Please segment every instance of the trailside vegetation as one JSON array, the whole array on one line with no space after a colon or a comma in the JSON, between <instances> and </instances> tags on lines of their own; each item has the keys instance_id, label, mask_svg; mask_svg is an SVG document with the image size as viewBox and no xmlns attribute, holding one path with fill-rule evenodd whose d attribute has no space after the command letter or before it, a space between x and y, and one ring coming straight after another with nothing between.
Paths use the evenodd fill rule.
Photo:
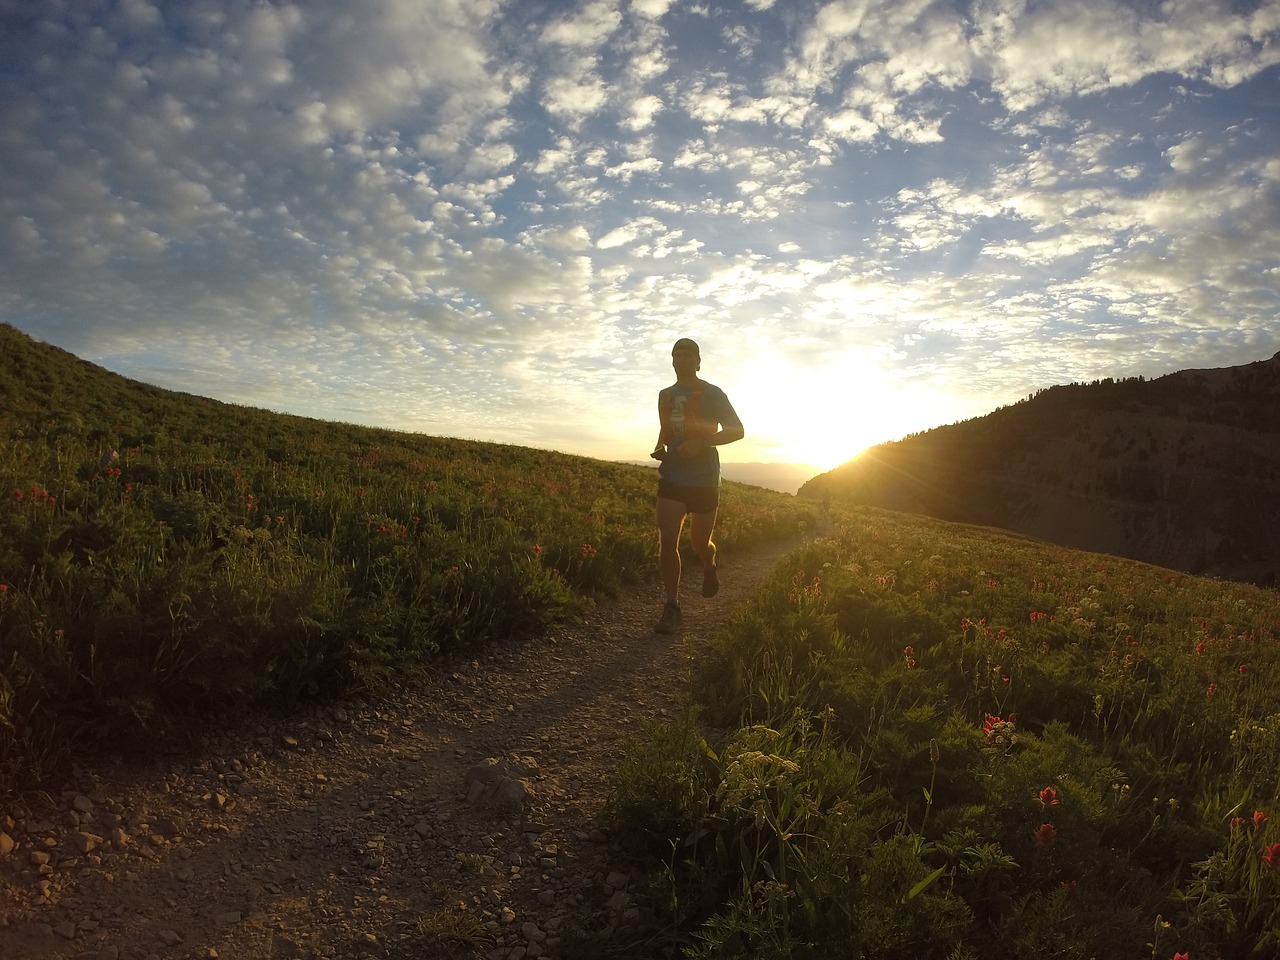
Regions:
<instances>
[{"instance_id":1,"label":"trailside vegetation","mask_svg":"<svg viewBox=\"0 0 1280 960\"><path fill-rule=\"evenodd\" d=\"M624 758L614 784L609 813L619 834L654 863L651 894L692 958L920 958L1237 957L1275 955L1280 948L1280 667L1280 595L1272 590L1196 577L1109 556L1074 551L996 531L867 508L849 510L836 533L793 554L700 658L693 687L696 706L679 722L652 725Z\"/></svg>"},{"instance_id":2,"label":"trailside vegetation","mask_svg":"<svg viewBox=\"0 0 1280 960\"><path fill-rule=\"evenodd\" d=\"M513 446L415 435L281 415L161 390L114 375L0 325L0 792L36 786L56 770L76 744L151 747L246 706L280 707L313 697L375 692L447 657L466 655L478 646L543 632L579 614L592 598L656 574L653 472L644 468ZM795 534L811 520L812 507L773 491L727 483L717 541L728 551Z\"/></svg>"}]
</instances>

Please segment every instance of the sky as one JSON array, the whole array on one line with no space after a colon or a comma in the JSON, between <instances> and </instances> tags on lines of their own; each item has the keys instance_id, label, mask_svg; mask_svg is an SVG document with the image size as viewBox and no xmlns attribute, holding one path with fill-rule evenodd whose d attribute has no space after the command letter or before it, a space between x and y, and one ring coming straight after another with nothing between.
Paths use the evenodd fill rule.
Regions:
<instances>
[{"instance_id":1,"label":"sky","mask_svg":"<svg viewBox=\"0 0 1280 960\"><path fill-rule=\"evenodd\" d=\"M304 0L0 0L0 321L133 379L225 401L330 420L553 449L611 460L644 459L657 438L656 391L671 382L670 344L686 335L702 344L702 377L727 391L747 438L721 451L724 461L804 462L826 470L873 444L987 413L1054 384L1246 364L1280 351L1280 0L888 0Z\"/></svg>"}]
</instances>

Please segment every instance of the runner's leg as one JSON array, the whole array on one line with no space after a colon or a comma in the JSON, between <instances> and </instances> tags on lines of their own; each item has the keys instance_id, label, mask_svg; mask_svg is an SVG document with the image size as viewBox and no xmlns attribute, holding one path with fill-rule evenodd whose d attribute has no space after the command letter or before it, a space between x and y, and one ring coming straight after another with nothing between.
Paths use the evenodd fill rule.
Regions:
<instances>
[{"instance_id":1,"label":"runner's leg","mask_svg":"<svg viewBox=\"0 0 1280 960\"><path fill-rule=\"evenodd\" d=\"M657 518L660 540L660 554L659 558L660 570L667 602L678 603L679 588L681 576L681 561L679 553L679 541L686 514L686 505L680 501L659 497L657 501Z\"/></svg>"},{"instance_id":2,"label":"runner's leg","mask_svg":"<svg viewBox=\"0 0 1280 960\"><path fill-rule=\"evenodd\" d=\"M694 552L700 559L706 568L715 565L717 548L711 538L718 510L714 508L706 513L697 513L691 514L690 527L691 546Z\"/></svg>"}]
</instances>

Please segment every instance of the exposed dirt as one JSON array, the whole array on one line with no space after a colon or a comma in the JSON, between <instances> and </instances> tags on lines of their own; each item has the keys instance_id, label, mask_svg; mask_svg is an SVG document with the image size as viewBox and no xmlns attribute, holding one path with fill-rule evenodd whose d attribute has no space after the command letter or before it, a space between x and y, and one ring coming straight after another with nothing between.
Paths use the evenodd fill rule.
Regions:
<instances>
[{"instance_id":1,"label":"exposed dirt","mask_svg":"<svg viewBox=\"0 0 1280 960\"><path fill-rule=\"evenodd\" d=\"M16 845L5 855L0 835L0 956L10 960L77 958L347 958L663 956L662 918L650 915L636 895L641 875L600 827L599 816L625 743L642 732L644 719L670 717L687 689L687 659L753 591L781 556L800 544L793 542L721 559L721 593L711 601L699 597L696 563L686 568L683 630L672 637L652 633L661 593L651 584L599 605L585 622L531 643L501 647L383 702L347 704L209 734L206 752L138 767L108 758L85 760L75 780L47 805L0 812L0 828Z\"/></svg>"}]
</instances>

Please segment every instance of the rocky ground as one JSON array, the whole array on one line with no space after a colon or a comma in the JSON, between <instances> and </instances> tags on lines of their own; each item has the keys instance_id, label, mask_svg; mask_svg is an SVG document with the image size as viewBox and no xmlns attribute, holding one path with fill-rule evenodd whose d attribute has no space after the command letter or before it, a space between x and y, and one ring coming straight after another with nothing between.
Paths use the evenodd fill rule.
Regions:
<instances>
[{"instance_id":1,"label":"rocky ground","mask_svg":"<svg viewBox=\"0 0 1280 960\"><path fill-rule=\"evenodd\" d=\"M647 718L663 719L681 708L688 657L749 594L793 543L722 559L721 592L713 601L698 597L696 568L685 590L683 632L671 637L651 632L661 597L652 584L599 605L586 621L536 642L495 648L387 701L326 707L284 719L256 718L242 728L210 731L203 751L138 768L117 758L86 758L60 794L0 813L0 956L8 960L224 958L415 958L659 957L676 953L641 893L644 877L603 830L599 817L618 758Z\"/></svg>"}]
</instances>

